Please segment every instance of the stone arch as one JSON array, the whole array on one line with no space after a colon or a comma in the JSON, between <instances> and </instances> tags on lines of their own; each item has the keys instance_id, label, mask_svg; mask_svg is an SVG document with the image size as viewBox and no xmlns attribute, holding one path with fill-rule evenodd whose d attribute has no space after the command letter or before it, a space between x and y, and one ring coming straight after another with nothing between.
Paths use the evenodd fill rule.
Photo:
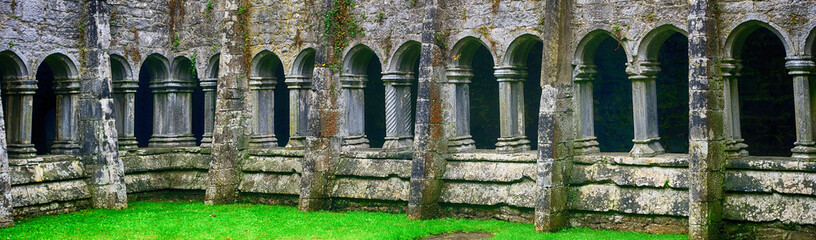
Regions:
<instances>
[{"instance_id":1,"label":"stone arch","mask_svg":"<svg viewBox=\"0 0 816 240\"><path fill-rule=\"evenodd\" d=\"M171 74L171 79L176 81L191 82L195 82L197 78L197 73L194 65L192 61L188 58L184 56L175 57L171 66L172 71Z\"/></svg>"},{"instance_id":2,"label":"stone arch","mask_svg":"<svg viewBox=\"0 0 816 240\"><path fill-rule=\"evenodd\" d=\"M419 60L421 49L421 45L418 41L409 40L401 45L394 54L389 64L387 72L384 72L382 78L385 85L386 123L386 136L383 148L390 149L410 149L413 145L414 119L414 110L416 107L417 88L418 84Z\"/></svg>"},{"instance_id":3,"label":"stone arch","mask_svg":"<svg viewBox=\"0 0 816 240\"><path fill-rule=\"evenodd\" d=\"M638 58L642 60L657 60L660 49L666 41L669 38L676 33L679 33L687 37L688 33L684 30L672 24L666 24L658 27L648 32L640 41L638 45L637 54Z\"/></svg>"},{"instance_id":4,"label":"stone arch","mask_svg":"<svg viewBox=\"0 0 816 240\"><path fill-rule=\"evenodd\" d=\"M538 131L537 127L539 103L541 95L541 65L543 50L543 43L539 37L531 34L524 34L519 36L510 43L502 61L502 65L495 67L495 74L499 83L501 130L501 135L497 146L499 150L510 151L520 151L537 148L537 141Z\"/></svg>"},{"instance_id":5,"label":"stone arch","mask_svg":"<svg viewBox=\"0 0 816 240\"><path fill-rule=\"evenodd\" d=\"M308 76L312 75L315 63L315 58L316 52L314 48L306 48L299 53L295 59L292 67L291 74L293 75Z\"/></svg>"},{"instance_id":6,"label":"stone arch","mask_svg":"<svg viewBox=\"0 0 816 240\"><path fill-rule=\"evenodd\" d=\"M782 29L774 24L759 20L751 19L753 20L748 20L741 23L732 29L725 42L725 51L724 56L725 58L740 59L740 55L744 46L745 39L752 33L758 29L765 28L774 34L782 43L785 50L786 56L792 56L793 54L792 44L790 42L790 36L786 33L777 29Z\"/></svg>"},{"instance_id":7,"label":"stone arch","mask_svg":"<svg viewBox=\"0 0 816 240\"><path fill-rule=\"evenodd\" d=\"M540 38L537 36L528 33L520 36L514 39L508 47L508 48L502 62L507 66L527 66L528 54L533 47L537 44L542 42Z\"/></svg>"},{"instance_id":8,"label":"stone arch","mask_svg":"<svg viewBox=\"0 0 816 240\"><path fill-rule=\"evenodd\" d=\"M157 122L161 121L155 113L154 87L152 84L166 81L170 76L170 71L169 62L166 57L158 53L152 53L145 58L141 65L137 83L137 89L134 96L134 136L136 139L138 147L146 147L150 146L150 141L155 131L154 129Z\"/></svg>"},{"instance_id":9,"label":"stone arch","mask_svg":"<svg viewBox=\"0 0 816 240\"><path fill-rule=\"evenodd\" d=\"M389 71L413 72L415 67L418 63L420 52L421 45L418 41L410 40L402 44L395 52L392 57L388 67Z\"/></svg>"},{"instance_id":10,"label":"stone arch","mask_svg":"<svg viewBox=\"0 0 816 240\"><path fill-rule=\"evenodd\" d=\"M305 138L310 135L308 127L309 122L308 117L308 113L311 107L312 77L315 64L315 59L316 51L312 48L306 48L299 53L295 58L289 75L286 76L286 84L289 89L289 100L290 104L289 121L290 121L289 128L290 138L286 148L295 149L300 149L304 148L306 143Z\"/></svg>"},{"instance_id":11,"label":"stone arch","mask_svg":"<svg viewBox=\"0 0 816 240\"><path fill-rule=\"evenodd\" d=\"M147 56L141 65L141 69L150 71L151 74L150 81L159 81L168 79L170 76L170 66L169 62L166 57L158 53L154 53Z\"/></svg>"},{"instance_id":12,"label":"stone arch","mask_svg":"<svg viewBox=\"0 0 816 240\"><path fill-rule=\"evenodd\" d=\"M208 62L205 74L205 77L211 79L216 79L218 78L220 59L220 53L218 53L211 57Z\"/></svg>"},{"instance_id":13,"label":"stone arch","mask_svg":"<svg viewBox=\"0 0 816 240\"><path fill-rule=\"evenodd\" d=\"M203 101L200 106L193 106L198 107L203 111L202 115L203 119L202 120L203 124L202 135L200 142L200 146L205 147L210 147L212 142L212 136L214 128L215 111L217 83L219 73L220 53L210 56L204 75L204 78L199 79L199 86L201 90L201 97Z\"/></svg>"},{"instance_id":14,"label":"stone arch","mask_svg":"<svg viewBox=\"0 0 816 240\"><path fill-rule=\"evenodd\" d=\"M574 65L590 65L594 64L595 54L598 47L602 42L608 38L611 38L618 42L620 49L626 52L624 45L617 40L609 31L601 29L597 29L590 32L585 35L579 43L574 56Z\"/></svg>"},{"instance_id":15,"label":"stone arch","mask_svg":"<svg viewBox=\"0 0 816 240\"><path fill-rule=\"evenodd\" d=\"M77 75L77 68L73 61L67 56L61 53L54 53L47 56L38 67L36 76L37 82L37 89L33 97L32 118L32 141L38 154L52 153L57 154L73 154L78 153L79 147L77 132L77 123L78 113L76 109L78 105L78 96L80 84Z\"/></svg>"},{"instance_id":16,"label":"stone arch","mask_svg":"<svg viewBox=\"0 0 816 240\"><path fill-rule=\"evenodd\" d=\"M340 81L342 89L341 97L345 103L345 116L341 121L344 138L343 143L343 149L348 150L372 147L377 148L384 146L386 134L386 122L381 120L386 116L385 109L385 88L382 77L382 61L371 48L363 44L358 44L348 50L343 60L342 72Z\"/></svg>"},{"instance_id":17,"label":"stone arch","mask_svg":"<svg viewBox=\"0 0 816 240\"><path fill-rule=\"evenodd\" d=\"M466 36L456 42L456 44L451 49L451 53L454 53L450 57L449 67L460 68L464 67L469 68L473 60L473 58L477 50L481 47L483 47L489 51L490 48L479 38L471 36ZM496 60L494 54L490 51L491 59L495 64Z\"/></svg>"},{"instance_id":18,"label":"stone arch","mask_svg":"<svg viewBox=\"0 0 816 240\"><path fill-rule=\"evenodd\" d=\"M281 60L278 55L268 50L263 50L256 54L251 63L249 88L252 94L253 109L252 114L253 118L253 133L250 139L250 146L258 148L265 148L283 146L289 141L289 106L288 89L285 82L284 67Z\"/></svg>"},{"instance_id":19,"label":"stone arch","mask_svg":"<svg viewBox=\"0 0 816 240\"><path fill-rule=\"evenodd\" d=\"M816 57L816 47L813 46L816 45L816 26L812 28L812 29L807 36L803 45L804 46L803 51L803 55L808 55L808 54L812 57Z\"/></svg>"},{"instance_id":20,"label":"stone arch","mask_svg":"<svg viewBox=\"0 0 816 240\"><path fill-rule=\"evenodd\" d=\"M68 79L77 77L77 66L71 58L61 53L54 53L48 56L41 62L48 65L51 69L53 73L55 78L64 78Z\"/></svg>"},{"instance_id":21,"label":"stone arch","mask_svg":"<svg viewBox=\"0 0 816 240\"><path fill-rule=\"evenodd\" d=\"M0 87L2 87L2 109L4 125L6 126L7 147L8 153L10 158L16 158L33 157L36 152L31 141L31 99L34 93L32 89L36 87L36 82L33 80L29 80L29 73L24 61L19 55L9 50L4 51L0 51Z\"/></svg>"},{"instance_id":22,"label":"stone arch","mask_svg":"<svg viewBox=\"0 0 816 240\"><path fill-rule=\"evenodd\" d=\"M126 58L117 54L111 54L110 57L111 72L113 88L113 97L115 106L114 111L115 125L117 130L119 146L124 149L131 149L136 148L138 144L134 135L134 125L133 121L134 117L133 107L135 94L138 88L138 81L134 78L131 67Z\"/></svg>"}]
</instances>

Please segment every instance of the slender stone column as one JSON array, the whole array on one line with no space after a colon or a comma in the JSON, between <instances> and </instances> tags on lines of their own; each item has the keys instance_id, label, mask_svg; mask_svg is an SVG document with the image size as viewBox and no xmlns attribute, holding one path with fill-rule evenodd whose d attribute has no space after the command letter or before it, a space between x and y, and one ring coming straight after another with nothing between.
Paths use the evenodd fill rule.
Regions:
<instances>
[{"instance_id":1,"label":"slender stone column","mask_svg":"<svg viewBox=\"0 0 816 240\"><path fill-rule=\"evenodd\" d=\"M204 95L204 131L203 136L201 142L202 147L212 147L212 142L215 113L216 92L217 82L217 78L208 78L200 80L200 84L202 88Z\"/></svg>"},{"instance_id":2,"label":"slender stone column","mask_svg":"<svg viewBox=\"0 0 816 240\"><path fill-rule=\"evenodd\" d=\"M393 150L407 150L411 148L413 144L413 133L412 135L413 117L411 99L413 99L411 91L412 81L414 77L412 73L402 72L384 72L382 79L385 85L386 103L386 124L387 130L383 148Z\"/></svg>"},{"instance_id":3,"label":"slender stone column","mask_svg":"<svg viewBox=\"0 0 816 240\"><path fill-rule=\"evenodd\" d=\"M470 117L469 84L474 76L470 68L448 68L446 72L447 81L443 88L443 93L445 98L444 118L447 123L446 130L448 134L448 145L449 151L458 152L470 150L475 148L475 143L470 133Z\"/></svg>"},{"instance_id":4,"label":"slender stone column","mask_svg":"<svg viewBox=\"0 0 816 240\"><path fill-rule=\"evenodd\" d=\"M525 135L524 82L527 76L526 68L509 66L495 68L495 75L499 84L500 126L500 137L496 145L498 152L515 152L526 151L530 149L530 142Z\"/></svg>"},{"instance_id":5,"label":"slender stone column","mask_svg":"<svg viewBox=\"0 0 816 240\"><path fill-rule=\"evenodd\" d=\"M813 127L815 119L813 113L814 106L810 86L815 65L810 56L797 56L787 58L786 67L793 78L795 107L796 131L797 140L795 146L792 150L792 157L796 159L809 160L816 159L816 143L814 143L814 134Z\"/></svg>"},{"instance_id":6,"label":"slender stone column","mask_svg":"<svg viewBox=\"0 0 816 240\"><path fill-rule=\"evenodd\" d=\"M345 110L345 116L341 121L343 136L342 150L347 151L355 149L363 149L369 147L369 142L365 133L365 113L364 90L366 86L367 76L361 75L343 74L340 78L342 91L341 96L342 101L339 103L344 104Z\"/></svg>"},{"instance_id":7,"label":"slender stone column","mask_svg":"<svg viewBox=\"0 0 816 240\"><path fill-rule=\"evenodd\" d=\"M251 148L268 148L277 146L277 141L274 132L274 90L278 80L274 77L250 77L249 86L253 98L254 108L252 112L253 120L253 132L249 142Z\"/></svg>"},{"instance_id":8,"label":"slender stone column","mask_svg":"<svg viewBox=\"0 0 816 240\"><path fill-rule=\"evenodd\" d=\"M135 94L138 87L138 81L134 79L123 79L118 81L113 81L113 92L116 109L114 109L116 122L116 127L118 134L118 143L120 148L126 150L136 149L139 146L134 134L134 124Z\"/></svg>"},{"instance_id":9,"label":"slender stone column","mask_svg":"<svg viewBox=\"0 0 816 240\"><path fill-rule=\"evenodd\" d=\"M285 81L288 87L290 100L290 111L289 115L290 121L290 138L286 148L293 149L304 149L306 142L306 137L308 133L308 113L310 109L310 104L309 104L312 86L311 76L293 75L295 76L287 76Z\"/></svg>"},{"instance_id":10,"label":"slender stone column","mask_svg":"<svg viewBox=\"0 0 816 240\"><path fill-rule=\"evenodd\" d=\"M149 147L168 147L191 146L195 146L195 139L192 134L191 125L191 119L193 82L188 80L165 79L167 80L158 80L150 84L154 94L154 113L153 134L149 142Z\"/></svg>"},{"instance_id":11,"label":"slender stone column","mask_svg":"<svg viewBox=\"0 0 816 240\"><path fill-rule=\"evenodd\" d=\"M37 88L37 81L25 79L6 79L2 86L8 93L7 105L3 106L6 117L5 119L8 126L7 134L8 156L11 158L28 158L36 156L36 150L31 142L32 130L32 114L33 96Z\"/></svg>"},{"instance_id":12,"label":"slender stone column","mask_svg":"<svg viewBox=\"0 0 816 240\"><path fill-rule=\"evenodd\" d=\"M627 73L632 84L633 117L634 123L634 145L629 154L635 157L651 157L665 152L659 141L657 111L656 86L656 76L660 69L658 62L646 61L641 61L631 65L627 69Z\"/></svg>"},{"instance_id":13,"label":"slender stone column","mask_svg":"<svg viewBox=\"0 0 816 240\"><path fill-rule=\"evenodd\" d=\"M721 64L721 70L724 82L723 85L724 109L724 120L726 143L726 153L729 158L736 158L748 156L747 146L741 136L740 117L740 105L738 86L738 79L742 66L739 60L729 59L724 59Z\"/></svg>"},{"instance_id":14,"label":"slender stone column","mask_svg":"<svg viewBox=\"0 0 816 240\"><path fill-rule=\"evenodd\" d=\"M575 154L578 155L600 152L599 145L597 138L594 133L593 93L593 83L594 77L597 72L595 65L578 65L574 67L573 80L575 84L575 98L578 102L576 107L579 135L575 140L574 147Z\"/></svg>"},{"instance_id":15,"label":"slender stone column","mask_svg":"<svg viewBox=\"0 0 816 240\"><path fill-rule=\"evenodd\" d=\"M54 88L56 97L56 121L57 125L56 130L56 138L51 149L53 154L76 154L79 150L79 145L77 137L77 127L79 91L80 83L78 79L56 79Z\"/></svg>"}]
</instances>

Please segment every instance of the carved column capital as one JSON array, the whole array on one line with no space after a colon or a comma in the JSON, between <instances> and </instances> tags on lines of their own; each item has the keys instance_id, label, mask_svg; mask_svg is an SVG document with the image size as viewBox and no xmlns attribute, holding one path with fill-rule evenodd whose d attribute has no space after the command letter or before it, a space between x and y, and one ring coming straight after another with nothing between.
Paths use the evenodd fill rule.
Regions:
<instances>
[{"instance_id":1,"label":"carved column capital","mask_svg":"<svg viewBox=\"0 0 816 240\"><path fill-rule=\"evenodd\" d=\"M120 79L118 80L114 80L112 81L113 87L113 93L119 93L117 94L126 93L134 93L137 91L138 87L138 81L135 79Z\"/></svg>"},{"instance_id":2,"label":"carved column capital","mask_svg":"<svg viewBox=\"0 0 816 240\"><path fill-rule=\"evenodd\" d=\"M503 66L499 67L494 67L494 74L498 82L524 82L527 77L527 71L526 67L514 66Z\"/></svg>"},{"instance_id":3,"label":"carved column capital","mask_svg":"<svg viewBox=\"0 0 816 240\"><path fill-rule=\"evenodd\" d=\"M249 86L250 90L274 90L277 83L277 78L275 77L260 77L254 76L256 77L250 77L249 82Z\"/></svg>"},{"instance_id":4,"label":"carved column capital","mask_svg":"<svg viewBox=\"0 0 816 240\"><path fill-rule=\"evenodd\" d=\"M626 72L630 80L635 81L640 81L645 80L654 79L660 70L660 63L655 61L642 60L627 64Z\"/></svg>"},{"instance_id":5,"label":"carved column capital","mask_svg":"<svg viewBox=\"0 0 816 240\"><path fill-rule=\"evenodd\" d=\"M286 83L289 89L311 89L312 87L312 82L311 80L312 76L306 75L287 75L285 79L285 83Z\"/></svg>"},{"instance_id":6,"label":"carved column capital","mask_svg":"<svg viewBox=\"0 0 816 240\"><path fill-rule=\"evenodd\" d=\"M155 93L183 92L192 92L194 87L194 83L192 80L188 80L174 79L170 78L168 79L158 80L151 82L150 86L151 90Z\"/></svg>"},{"instance_id":7,"label":"carved column capital","mask_svg":"<svg viewBox=\"0 0 816 240\"><path fill-rule=\"evenodd\" d=\"M446 73L446 83L455 84L469 84L474 76L472 69L468 68L447 68Z\"/></svg>"},{"instance_id":8,"label":"carved column capital","mask_svg":"<svg viewBox=\"0 0 816 240\"><path fill-rule=\"evenodd\" d=\"M200 79L199 83L202 88L202 91L207 92L211 91L215 91L217 87L217 78L203 78L205 79Z\"/></svg>"},{"instance_id":9,"label":"carved column capital","mask_svg":"<svg viewBox=\"0 0 816 240\"><path fill-rule=\"evenodd\" d=\"M414 74L410 72L402 72L397 71L393 72L382 72L382 80L386 85L403 86L411 86L414 78Z\"/></svg>"},{"instance_id":10,"label":"carved column capital","mask_svg":"<svg viewBox=\"0 0 816 240\"><path fill-rule=\"evenodd\" d=\"M815 69L816 65L810 56L796 56L792 57L787 57L786 60L785 67L789 70L789 74L793 76L804 75L811 75Z\"/></svg>"},{"instance_id":11,"label":"carved column capital","mask_svg":"<svg viewBox=\"0 0 816 240\"><path fill-rule=\"evenodd\" d=\"M366 75L354 74L343 74L340 78L341 87L345 89L362 89L366 87L366 84L368 80Z\"/></svg>"},{"instance_id":12,"label":"carved column capital","mask_svg":"<svg viewBox=\"0 0 816 240\"><path fill-rule=\"evenodd\" d=\"M573 81L576 82L586 82L594 80L595 75L597 72L596 67L593 65L584 65L580 64L582 65L577 65L574 67L573 74Z\"/></svg>"}]
</instances>

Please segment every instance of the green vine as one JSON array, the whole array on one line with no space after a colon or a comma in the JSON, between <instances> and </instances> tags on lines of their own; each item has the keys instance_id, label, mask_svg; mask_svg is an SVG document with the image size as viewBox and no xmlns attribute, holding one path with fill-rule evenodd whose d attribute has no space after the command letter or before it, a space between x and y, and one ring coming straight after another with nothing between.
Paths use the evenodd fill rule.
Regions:
<instances>
[{"instance_id":1,"label":"green vine","mask_svg":"<svg viewBox=\"0 0 816 240\"><path fill-rule=\"evenodd\" d=\"M12 10L12 14L14 14L17 6L19 5L17 0L12 0L10 4L11 10Z\"/></svg>"},{"instance_id":2,"label":"green vine","mask_svg":"<svg viewBox=\"0 0 816 240\"><path fill-rule=\"evenodd\" d=\"M205 13L205 17L209 18L214 8L214 4L212 0L211 0L207 2L205 6L206 10Z\"/></svg>"},{"instance_id":3,"label":"green vine","mask_svg":"<svg viewBox=\"0 0 816 240\"><path fill-rule=\"evenodd\" d=\"M177 31L178 25L180 25L184 18L185 14L184 0L168 0L168 8L169 14L168 12L170 18L169 25L170 42L174 47L180 45L180 40L178 35L176 31Z\"/></svg>"},{"instance_id":4,"label":"green vine","mask_svg":"<svg viewBox=\"0 0 816 240\"><path fill-rule=\"evenodd\" d=\"M350 15L350 10L356 5L354 0L333 0L333 7L325 13L324 20L325 29L324 32L324 42L330 43L333 49L333 53L329 60L329 68L334 71L341 69L340 60L342 57L343 51L349 44L349 39L357 36L358 35L365 35L365 34L362 28L354 17Z\"/></svg>"},{"instance_id":5,"label":"green vine","mask_svg":"<svg viewBox=\"0 0 816 240\"><path fill-rule=\"evenodd\" d=\"M189 57L191 61L191 67L190 65L192 77L193 76L197 76L196 64L196 60L198 56L197 50L193 50L193 52Z\"/></svg>"}]
</instances>

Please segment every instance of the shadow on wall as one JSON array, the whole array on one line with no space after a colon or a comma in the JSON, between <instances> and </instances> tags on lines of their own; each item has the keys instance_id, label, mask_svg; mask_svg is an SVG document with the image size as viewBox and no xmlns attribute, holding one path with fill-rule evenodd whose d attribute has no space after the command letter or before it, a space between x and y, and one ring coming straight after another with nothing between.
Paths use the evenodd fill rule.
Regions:
<instances>
[{"instance_id":1,"label":"shadow on wall","mask_svg":"<svg viewBox=\"0 0 816 240\"><path fill-rule=\"evenodd\" d=\"M657 92L658 124L661 144L668 153L687 153L689 147L688 142L688 131L689 127L688 122L689 117L688 76L689 72L688 63L688 40L682 33L675 33L666 40L660 50L658 57L660 64L660 70L656 76Z\"/></svg>"},{"instance_id":2,"label":"shadow on wall","mask_svg":"<svg viewBox=\"0 0 816 240\"><path fill-rule=\"evenodd\" d=\"M633 145L634 131L632 101L632 89L631 84L625 71L627 58L623 49L613 37L607 37L597 48L594 61L597 68L597 74L593 83L593 90L594 96L593 100L594 110L595 131L602 152L629 152Z\"/></svg>"},{"instance_id":3,"label":"shadow on wall","mask_svg":"<svg viewBox=\"0 0 816 240\"><path fill-rule=\"evenodd\" d=\"M470 103L471 133L477 149L495 149L500 133L499 85L494 74L494 63L491 54L487 48L480 45L473 56L472 69L474 75L470 84Z\"/></svg>"},{"instance_id":4,"label":"shadow on wall","mask_svg":"<svg viewBox=\"0 0 816 240\"><path fill-rule=\"evenodd\" d=\"M34 95L33 101L32 122L32 142L37 150L36 155L47 154L51 152L51 146L56 137L56 98L53 87L54 74L50 66L46 63L42 63L37 70L37 89Z\"/></svg>"}]
</instances>

